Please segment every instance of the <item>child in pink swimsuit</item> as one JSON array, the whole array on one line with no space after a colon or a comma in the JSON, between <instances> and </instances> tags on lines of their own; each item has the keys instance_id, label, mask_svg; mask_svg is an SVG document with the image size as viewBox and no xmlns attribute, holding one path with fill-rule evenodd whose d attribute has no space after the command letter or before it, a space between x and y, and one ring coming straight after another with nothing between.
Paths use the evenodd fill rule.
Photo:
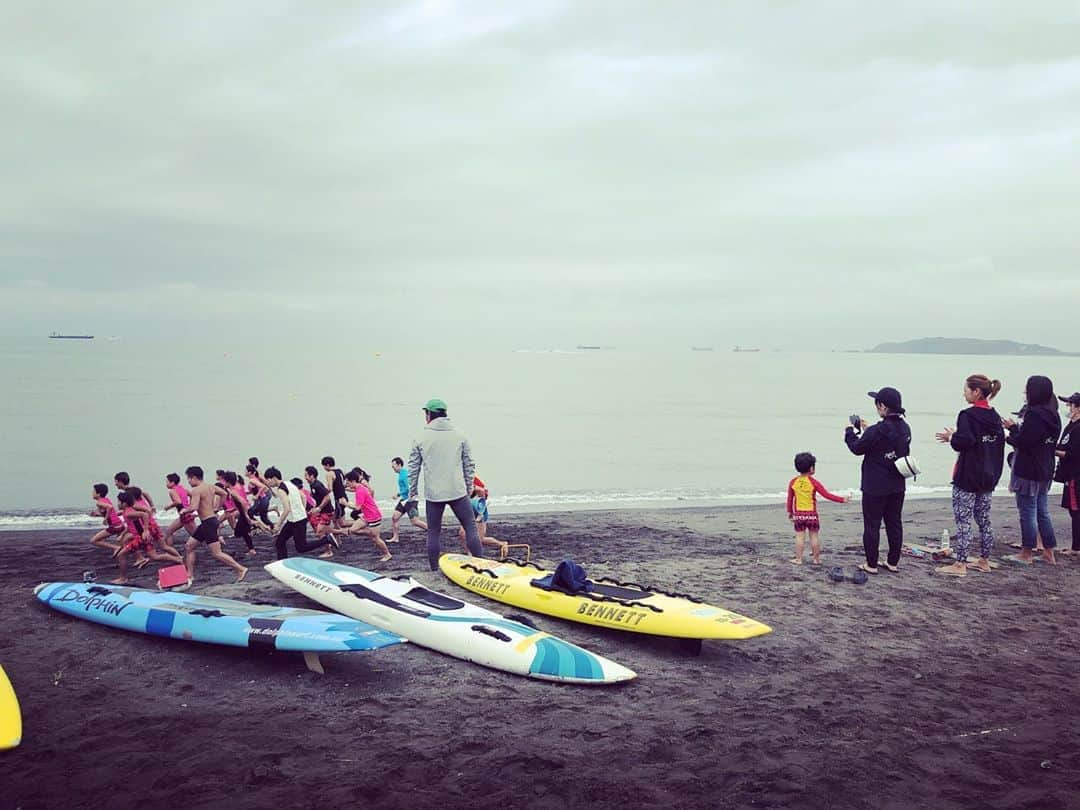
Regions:
<instances>
[{"instance_id":1,"label":"child in pink swimsuit","mask_svg":"<svg viewBox=\"0 0 1080 810\"><path fill-rule=\"evenodd\" d=\"M108 486L102 483L98 483L93 486L92 498L95 505L95 510L90 516L99 516L103 518L105 528L99 531L91 538L90 543L100 548L116 551L119 547L117 543L107 541L111 537L118 537L124 533L124 523L108 496Z\"/></svg>"},{"instance_id":2,"label":"child in pink swimsuit","mask_svg":"<svg viewBox=\"0 0 1080 810\"><path fill-rule=\"evenodd\" d=\"M345 485L347 490L354 492L356 508L352 513L354 521L348 530L348 535L357 535L368 536L382 553L381 562L388 562L392 556L386 544L381 538L379 530L382 520L382 515L369 488L364 484L360 471L353 470L345 475Z\"/></svg>"},{"instance_id":3,"label":"child in pink swimsuit","mask_svg":"<svg viewBox=\"0 0 1080 810\"><path fill-rule=\"evenodd\" d=\"M171 537L182 528L187 532L189 536L193 536L196 527L194 515L187 511L190 504L190 493L180 482L180 476L176 473L169 473L166 478L166 486L169 491L171 503L167 509L175 509L180 516L170 524L165 531L163 541L164 545L172 548Z\"/></svg>"},{"instance_id":4,"label":"child in pink swimsuit","mask_svg":"<svg viewBox=\"0 0 1080 810\"><path fill-rule=\"evenodd\" d=\"M156 550L150 527L152 512L140 497L137 501L132 487L118 495L118 502L122 507L120 514L124 522L124 532L120 538L121 545L113 552L118 561L120 575L111 584L123 585L129 583L127 576L128 556L132 554L145 553L148 558L159 562L182 563L183 559L175 549L169 548L162 554Z\"/></svg>"},{"instance_id":5,"label":"child in pink swimsuit","mask_svg":"<svg viewBox=\"0 0 1080 810\"><path fill-rule=\"evenodd\" d=\"M236 522L234 526L234 536L244 540L247 548L247 556L255 556L256 552L251 535L253 526L250 517L246 486L235 472L226 472L225 478L236 513Z\"/></svg>"}]
</instances>

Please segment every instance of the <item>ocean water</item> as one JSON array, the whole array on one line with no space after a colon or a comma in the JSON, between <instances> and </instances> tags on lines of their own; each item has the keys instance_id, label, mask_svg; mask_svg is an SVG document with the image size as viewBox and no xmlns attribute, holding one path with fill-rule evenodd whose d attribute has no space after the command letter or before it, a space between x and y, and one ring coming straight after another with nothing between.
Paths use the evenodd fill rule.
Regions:
<instances>
[{"instance_id":1,"label":"ocean water","mask_svg":"<svg viewBox=\"0 0 1080 810\"><path fill-rule=\"evenodd\" d=\"M491 486L493 512L782 502L795 453L807 449L818 457L817 478L842 495L858 489L859 462L842 443L849 413L875 416L867 391L889 384L901 389L914 435L913 453L925 471L909 491L915 496L947 493L954 453L933 441L934 432L955 422L964 377L978 371L1005 382L997 407L1003 413L1020 408L1024 379L1033 372L1049 375L1062 393L1080 389L1080 365L1076 358L975 357L689 350L515 351L466 346L422 352L399 352L381 345L328 345L312 334L291 342L222 344L116 340L64 341L36 338L0 339L0 376L6 388L0 407L0 528L97 524L88 516L90 486L122 469L164 501L164 475L191 465L240 470L251 454L293 476L328 453L344 468L359 464L371 473L379 502L391 504L395 488L390 458L407 455L412 438L423 430L421 404L433 395L447 400L453 421L469 435L480 476Z\"/></svg>"}]
</instances>

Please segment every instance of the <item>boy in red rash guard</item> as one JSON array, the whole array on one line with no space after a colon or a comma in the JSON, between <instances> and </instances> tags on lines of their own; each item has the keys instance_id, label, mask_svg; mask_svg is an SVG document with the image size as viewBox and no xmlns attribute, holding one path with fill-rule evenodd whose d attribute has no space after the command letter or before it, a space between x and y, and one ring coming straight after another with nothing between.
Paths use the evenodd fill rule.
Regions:
<instances>
[{"instance_id":1,"label":"boy in red rash guard","mask_svg":"<svg viewBox=\"0 0 1080 810\"><path fill-rule=\"evenodd\" d=\"M816 470L816 459L812 454L804 452L796 455L794 461L795 468L800 474L789 482L787 494L787 507L788 519L793 522L795 537L795 557L790 561L794 564L802 566L805 541L805 535L809 533L813 565L820 566L820 545L819 536L820 526L816 498L818 494L834 502L846 503L848 499L831 493L818 481L813 476Z\"/></svg>"}]
</instances>

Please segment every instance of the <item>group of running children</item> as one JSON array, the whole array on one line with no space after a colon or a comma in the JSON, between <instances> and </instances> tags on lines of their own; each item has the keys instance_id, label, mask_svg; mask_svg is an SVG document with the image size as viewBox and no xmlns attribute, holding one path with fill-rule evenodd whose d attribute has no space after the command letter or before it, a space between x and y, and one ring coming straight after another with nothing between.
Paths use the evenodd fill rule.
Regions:
<instances>
[{"instance_id":1,"label":"group of running children","mask_svg":"<svg viewBox=\"0 0 1080 810\"><path fill-rule=\"evenodd\" d=\"M186 566L188 588L194 582L198 546L205 543L212 557L236 573L236 583L244 580L248 570L223 547L222 523L228 524L233 537L244 541L246 558L258 556L253 536L260 532L273 537L277 559L287 558L289 539L298 554L323 548L319 558L332 558L345 537L368 537L381 554L380 564L393 559L387 543L398 543L400 521L406 515L413 526L426 531L427 523L420 517L417 502L409 499L408 474L403 460L396 456L390 463L397 477L397 501L392 513L391 536L384 540L379 532L384 517L376 502L370 475L359 466L343 472L330 455L321 459L323 477L315 466L306 466L303 478L284 479L280 470L272 465L261 472L258 457L249 458L243 474L218 468L214 483L206 482L203 468L194 465L185 469L186 488L177 473L169 473L164 481L170 500L164 511L175 511L177 517L163 530L157 519L155 502L147 490L132 484L128 472L115 473L116 504L109 497L109 487L103 483L93 484L94 517L100 517L105 526L91 537L90 544L110 551L118 566L119 576L111 584L128 584L129 565L140 570L152 561ZM473 511L482 544L505 552L506 543L487 535L488 491L483 481L475 477L471 496ZM189 535L182 555L173 544L173 539L180 530ZM459 538L464 546L465 531L459 528ZM308 527L312 528L315 540L308 540Z\"/></svg>"}]
</instances>

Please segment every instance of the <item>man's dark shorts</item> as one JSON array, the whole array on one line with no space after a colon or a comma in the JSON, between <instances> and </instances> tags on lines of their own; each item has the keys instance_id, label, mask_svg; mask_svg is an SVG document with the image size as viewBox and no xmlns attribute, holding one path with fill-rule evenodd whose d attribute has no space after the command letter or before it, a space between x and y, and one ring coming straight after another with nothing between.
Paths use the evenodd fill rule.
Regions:
<instances>
[{"instance_id":1,"label":"man's dark shorts","mask_svg":"<svg viewBox=\"0 0 1080 810\"><path fill-rule=\"evenodd\" d=\"M419 515L417 500L401 501L400 499L394 510L400 514L407 515L411 519L417 519Z\"/></svg>"},{"instance_id":2,"label":"man's dark shorts","mask_svg":"<svg viewBox=\"0 0 1080 810\"><path fill-rule=\"evenodd\" d=\"M219 521L217 517L210 517L203 520L195 531L192 537L199 542L210 544L218 541L218 537Z\"/></svg>"}]
</instances>

